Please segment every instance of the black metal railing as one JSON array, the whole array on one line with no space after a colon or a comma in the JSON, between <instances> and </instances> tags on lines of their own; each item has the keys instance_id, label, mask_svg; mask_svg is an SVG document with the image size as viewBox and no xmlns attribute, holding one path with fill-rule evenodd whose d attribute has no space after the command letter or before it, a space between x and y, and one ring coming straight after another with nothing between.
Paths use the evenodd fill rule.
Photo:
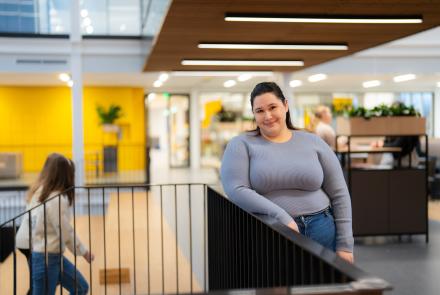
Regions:
<instances>
[{"instance_id":1,"label":"black metal railing","mask_svg":"<svg viewBox=\"0 0 440 295\"><path fill-rule=\"evenodd\" d=\"M65 255L85 277L88 282L90 294L162 294L211 293L223 290L286 287L280 292L300 294L312 291L318 294L324 289L330 294L380 294L389 287L386 282L368 275L354 266L339 259L334 253L264 216L256 216L243 210L229 200L219 189L203 184L164 184L160 185L97 187L75 187L75 199L73 207L73 228L81 240L95 255L95 260L90 264L66 251ZM26 260L16 249L15 234L24 215L32 225L32 212L39 209L35 207L0 225L1 232L0 251L13 253L0 264L1 294L25 294L30 284ZM40 205L45 210L48 203L59 200L62 196L58 195ZM33 240L30 232L29 241Z\"/></svg>"}]
</instances>

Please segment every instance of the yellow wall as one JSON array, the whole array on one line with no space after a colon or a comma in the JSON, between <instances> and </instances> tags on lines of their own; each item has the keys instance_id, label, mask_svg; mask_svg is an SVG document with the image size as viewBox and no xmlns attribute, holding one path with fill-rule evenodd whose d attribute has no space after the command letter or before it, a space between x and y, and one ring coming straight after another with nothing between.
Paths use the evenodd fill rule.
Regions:
<instances>
[{"instance_id":1,"label":"yellow wall","mask_svg":"<svg viewBox=\"0 0 440 295\"><path fill-rule=\"evenodd\" d=\"M24 171L39 171L47 154L55 151L71 156L72 132L71 119L71 96L70 89L66 87L0 87L0 151L19 151L23 153ZM123 116L117 122L122 128L122 137L119 142L118 161L119 170L143 169L145 163L144 154L145 135L144 116L144 96L142 88L114 87L85 87L84 92L84 135L86 154L86 165L88 169L87 160L93 159L97 154L102 161L102 148L105 139L96 110L97 104L107 107L111 104L121 105Z\"/></svg>"}]
</instances>

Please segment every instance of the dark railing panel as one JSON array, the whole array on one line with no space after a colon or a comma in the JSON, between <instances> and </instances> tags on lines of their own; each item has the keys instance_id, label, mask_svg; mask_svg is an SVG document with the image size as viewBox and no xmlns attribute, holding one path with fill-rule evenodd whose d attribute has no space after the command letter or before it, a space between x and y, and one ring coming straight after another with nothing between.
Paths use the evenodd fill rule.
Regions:
<instances>
[{"instance_id":1,"label":"dark railing panel","mask_svg":"<svg viewBox=\"0 0 440 295\"><path fill-rule=\"evenodd\" d=\"M209 287L210 291L236 289L274 288L284 286L290 286L299 290L304 286L330 286L345 285L352 292L356 293L354 288L349 287L350 283L354 283L361 279L365 282L383 282L381 286L375 285L377 294L381 294L382 290L389 287L385 282L368 276L354 266L343 261L333 252L326 249L314 242L294 232L266 216L256 216L246 212L233 203L217 190L208 188L208 235Z\"/></svg>"}]
</instances>

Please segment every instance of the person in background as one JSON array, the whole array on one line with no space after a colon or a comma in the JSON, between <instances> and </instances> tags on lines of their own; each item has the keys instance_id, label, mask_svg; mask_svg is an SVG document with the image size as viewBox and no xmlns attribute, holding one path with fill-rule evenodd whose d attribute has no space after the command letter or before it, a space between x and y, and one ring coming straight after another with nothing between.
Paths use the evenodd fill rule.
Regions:
<instances>
[{"instance_id":1,"label":"person in background","mask_svg":"<svg viewBox=\"0 0 440 295\"><path fill-rule=\"evenodd\" d=\"M336 133L331 125L332 121L332 114L330 108L324 105L320 105L315 108L312 127L312 131L316 133L320 137L334 150L335 148Z\"/></svg>"},{"instance_id":2,"label":"person in background","mask_svg":"<svg viewBox=\"0 0 440 295\"><path fill-rule=\"evenodd\" d=\"M29 229L29 214L25 214L20 228L17 234L16 241L17 248L26 250L31 253L28 259L32 268L32 295L55 295L56 286L60 284L72 294L88 294L88 284L83 276L70 261L63 256L64 251L66 247L74 254L83 256L89 264L95 257L84 246L75 234L71 223L71 209L74 199L74 176L75 171L73 162L60 154L52 153L47 158L42 171L37 180L32 186L28 194L28 209L32 209L31 214L31 229ZM29 236L31 236L32 250L30 246ZM45 202L45 206L40 205Z\"/></svg>"},{"instance_id":3,"label":"person in background","mask_svg":"<svg viewBox=\"0 0 440 295\"><path fill-rule=\"evenodd\" d=\"M252 92L250 101L257 128L235 137L228 143L222 160L221 171L221 180L227 196L241 207L253 213L269 215L290 228L314 240L330 250L335 251L343 259L353 263L353 245L351 201L341 167L335 154L323 140L314 134L294 128L291 122L287 101L278 85L272 82L264 82L256 85Z\"/></svg>"}]
</instances>

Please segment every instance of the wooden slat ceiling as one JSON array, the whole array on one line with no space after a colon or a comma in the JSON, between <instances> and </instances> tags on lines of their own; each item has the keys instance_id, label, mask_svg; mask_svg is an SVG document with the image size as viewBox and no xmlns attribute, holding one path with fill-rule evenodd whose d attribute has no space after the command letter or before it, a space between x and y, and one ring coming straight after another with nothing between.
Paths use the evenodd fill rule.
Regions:
<instances>
[{"instance_id":1,"label":"wooden slat ceiling","mask_svg":"<svg viewBox=\"0 0 440 295\"><path fill-rule=\"evenodd\" d=\"M341 57L422 31L440 25L440 0L173 0L163 25L144 67L144 71L201 70L238 70L242 71L253 70L295 71ZM252 13L308 15L313 14L330 16L334 15L397 16L418 15L423 17L423 23L419 24L329 24L238 22L227 22L223 19L226 13ZM349 45L348 51L300 50L248 50L200 49L196 46L201 42L220 43L340 43ZM182 59L227 59L240 60L244 59L261 60L304 60L304 67L206 66L181 66Z\"/></svg>"}]
</instances>

